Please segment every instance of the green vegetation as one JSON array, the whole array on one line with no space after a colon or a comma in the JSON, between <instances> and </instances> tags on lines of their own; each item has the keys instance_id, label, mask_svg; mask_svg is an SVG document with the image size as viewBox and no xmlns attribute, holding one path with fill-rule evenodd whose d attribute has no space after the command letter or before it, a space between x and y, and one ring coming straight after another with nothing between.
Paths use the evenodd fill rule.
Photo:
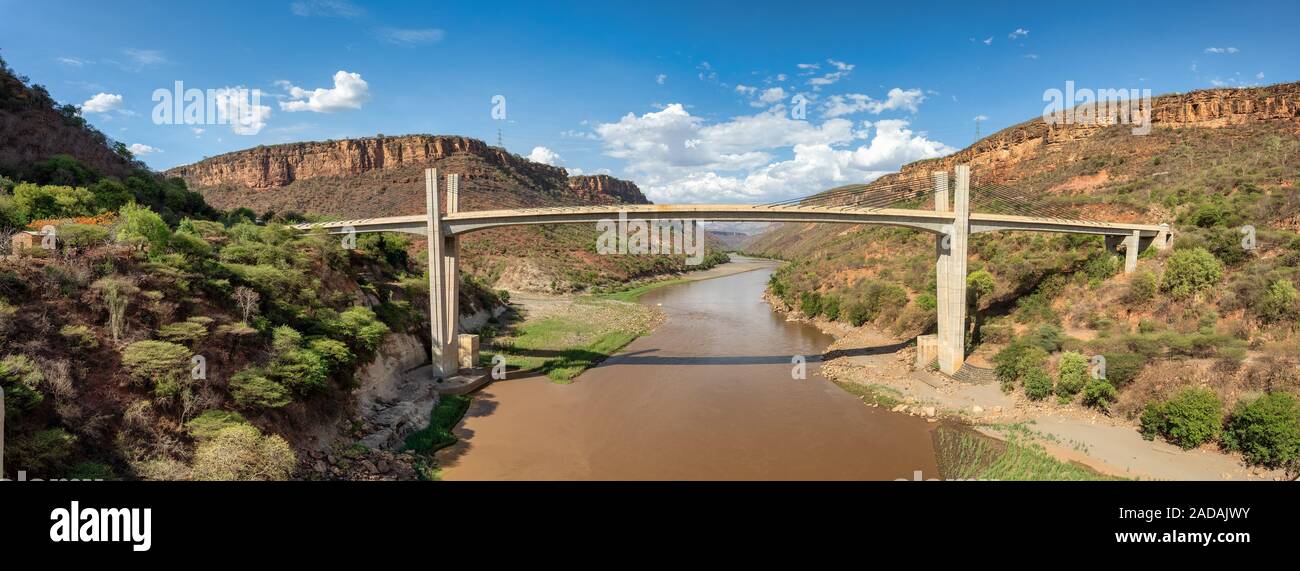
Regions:
<instances>
[{"instance_id":1,"label":"green vegetation","mask_svg":"<svg viewBox=\"0 0 1300 571\"><path fill-rule=\"evenodd\" d=\"M1168 441L1185 449L1193 448L1214 440L1218 437L1223 423L1223 406L1218 396L1209 390L1192 388L1183 390L1165 402L1148 404L1141 417L1142 433L1145 438L1152 439L1158 434Z\"/></svg>"},{"instance_id":2,"label":"green vegetation","mask_svg":"<svg viewBox=\"0 0 1300 571\"><path fill-rule=\"evenodd\" d=\"M417 470L425 479L434 480L439 479L435 455L437 451L453 444L458 440L454 433L454 429L467 412L472 401L472 397L464 395L448 395L441 398L433 409L429 425L423 430L409 434L405 442L405 449L418 453Z\"/></svg>"},{"instance_id":3,"label":"green vegetation","mask_svg":"<svg viewBox=\"0 0 1300 571\"><path fill-rule=\"evenodd\" d=\"M29 358L23 355L11 355L0 360L0 388L3 388L5 396L5 411L7 416L14 417L34 408L44 400L44 395L40 390L40 385L44 381L44 377Z\"/></svg>"},{"instance_id":4,"label":"green vegetation","mask_svg":"<svg viewBox=\"0 0 1300 571\"><path fill-rule=\"evenodd\" d=\"M935 449L942 477L951 480L1061 480L1070 481L1115 479L1106 477L1085 466L1059 461L1022 431L1007 430L1007 440L1001 441L982 435L968 428L941 426L934 431Z\"/></svg>"},{"instance_id":5,"label":"green vegetation","mask_svg":"<svg viewBox=\"0 0 1300 571\"><path fill-rule=\"evenodd\" d=\"M1161 288L1176 298L1187 298L1211 288L1221 280L1223 273L1223 265L1213 254L1203 248L1176 250L1167 262Z\"/></svg>"},{"instance_id":6,"label":"green vegetation","mask_svg":"<svg viewBox=\"0 0 1300 571\"><path fill-rule=\"evenodd\" d=\"M1066 403L1083 389L1090 379L1088 359L1078 352L1067 351L1062 353L1057 366L1058 370L1058 378L1056 386L1056 392Z\"/></svg>"},{"instance_id":7,"label":"green vegetation","mask_svg":"<svg viewBox=\"0 0 1300 571\"><path fill-rule=\"evenodd\" d=\"M1300 407L1295 396L1288 393L1275 392L1266 394L1253 400L1238 402L1223 433L1223 442L1226 449L1242 452L1248 462L1272 468L1284 467L1295 473L1300 461Z\"/></svg>"},{"instance_id":8,"label":"green vegetation","mask_svg":"<svg viewBox=\"0 0 1300 571\"><path fill-rule=\"evenodd\" d=\"M296 457L286 441L278 435L265 436L255 426L236 422L218 429L214 433L200 438L195 451L192 477L196 480L216 481L249 480L285 480L289 478L296 463Z\"/></svg>"},{"instance_id":9,"label":"green vegetation","mask_svg":"<svg viewBox=\"0 0 1300 571\"><path fill-rule=\"evenodd\" d=\"M833 380L836 385L869 404L876 404L883 407L891 408L904 402L902 393L891 387L878 384L864 384L852 382Z\"/></svg>"}]
</instances>

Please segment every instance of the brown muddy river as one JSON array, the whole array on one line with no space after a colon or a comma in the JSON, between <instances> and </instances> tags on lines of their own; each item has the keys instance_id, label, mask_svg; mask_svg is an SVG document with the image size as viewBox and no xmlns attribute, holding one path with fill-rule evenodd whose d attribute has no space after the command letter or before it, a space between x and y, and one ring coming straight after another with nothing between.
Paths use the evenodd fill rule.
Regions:
<instances>
[{"instance_id":1,"label":"brown muddy river","mask_svg":"<svg viewBox=\"0 0 1300 571\"><path fill-rule=\"evenodd\" d=\"M643 295L641 303L662 305L667 320L652 333L634 341L618 354L564 386L541 377L502 381L481 390L457 432L462 441L439 455L445 480L835 480L911 478L917 469L930 478L938 475L930 432L934 426L920 419L872 408L820 376L813 356L821 354L832 339L812 327L787 321L760 298L773 267L662 288ZM792 379L792 355L809 355L807 379Z\"/></svg>"}]
</instances>

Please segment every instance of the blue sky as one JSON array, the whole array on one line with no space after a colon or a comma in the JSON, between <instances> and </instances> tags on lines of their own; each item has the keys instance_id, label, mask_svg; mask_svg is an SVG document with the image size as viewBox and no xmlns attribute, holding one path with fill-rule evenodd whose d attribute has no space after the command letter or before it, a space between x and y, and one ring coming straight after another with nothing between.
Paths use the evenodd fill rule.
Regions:
<instances>
[{"instance_id":1,"label":"blue sky","mask_svg":"<svg viewBox=\"0 0 1300 571\"><path fill-rule=\"evenodd\" d=\"M603 172L635 180L655 202L764 201L872 179L907 162L960 149L974 140L976 116L984 135L1041 114L1044 91L1073 81L1082 88L1150 89L1156 94L1214 87L1296 81L1300 5L1203 2L980 3L658 2L379 2L316 0L204 3L0 1L0 56L63 102L81 105L86 118L109 136L135 147L150 166L162 169L261 144L412 133L459 134L495 142L500 129L507 150L585 173ZM152 93L179 81L198 89L260 88L264 110L248 113L245 126L154 124ZM505 119L494 119L492 98L505 96ZM803 118L792 115L797 94L806 100Z\"/></svg>"}]
</instances>

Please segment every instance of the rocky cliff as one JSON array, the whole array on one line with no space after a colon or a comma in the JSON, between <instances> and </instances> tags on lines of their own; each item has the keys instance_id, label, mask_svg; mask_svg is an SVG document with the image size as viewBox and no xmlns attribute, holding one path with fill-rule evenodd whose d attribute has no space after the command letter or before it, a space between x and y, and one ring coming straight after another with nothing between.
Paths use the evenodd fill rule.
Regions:
<instances>
[{"instance_id":1,"label":"rocky cliff","mask_svg":"<svg viewBox=\"0 0 1300 571\"><path fill-rule=\"evenodd\" d=\"M924 177L932 170L950 170L954 164L970 164L973 170L1000 181L1015 180L1012 172L1017 164L1028 158L1054 154L1062 165L1083 158L1072 151L1077 148L1073 143L1092 138L1104 132L1130 133L1131 125L1118 125L1115 113L1102 115L1091 124L1067 124L1051 125L1038 118L1001 130L956 153L943 158L920 161L906 165L896 174L880 178L880 185L898 180ZM1252 88L1224 88L1158 96L1152 99L1151 121L1153 130L1195 128L1215 129L1256 124L1275 124L1283 131L1300 133L1300 82ZM1139 140L1144 136L1130 135Z\"/></svg>"},{"instance_id":2,"label":"rocky cliff","mask_svg":"<svg viewBox=\"0 0 1300 571\"><path fill-rule=\"evenodd\" d=\"M461 171L463 182L493 170L503 170L519 176L526 185L555 193L570 188L582 201L644 203L646 199L634 183L613 178L606 175L568 177L566 169L532 162L476 139L458 136L411 135L392 137L377 137L318 142L306 142L260 147L225 154L167 171L168 176L180 176L195 188L236 187L253 190L264 190L289 186L295 182L328 177L338 178L353 177L376 171L435 166L445 159L456 157L474 157L480 168Z\"/></svg>"}]
</instances>

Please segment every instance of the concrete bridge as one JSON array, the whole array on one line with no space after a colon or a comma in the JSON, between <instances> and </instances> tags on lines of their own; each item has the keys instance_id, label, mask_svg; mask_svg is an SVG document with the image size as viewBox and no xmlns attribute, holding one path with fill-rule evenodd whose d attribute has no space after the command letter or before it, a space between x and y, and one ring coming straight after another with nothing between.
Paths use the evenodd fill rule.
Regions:
<instances>
[{"instance_id":1,"label":"concrete bridge","mask_svg":"<svg viewBox=\"0 0 1300 571\"><path fill-rule=\"evenodd\" d=\"M932 210L813 205L760 206L756 205L628 205L553 207L463 212L459 210L459 174L449 174L446 180L445 215L438 187L438 169L426 169L426 214L318 223L298 224L294 228L338 234L373 232L403 232L426 236L429 240L431 325L434 369L445 378L459 371L457 338L459 237L474 231L515 225L593 223L625 216L628 221L733 221L868 224L899 226L935 234L938 314L937 356L941 372L953 374L964 364L968 238L971 234L1000 231L1031 231L1102 235L1109 251L1126 250L1125 272L1133 272L1139 252L1152 245L1163 250L1170 238L1167 225L1144 225L970 212L970 172L968 166L958 165L951 190L947 171L933 172L935 205Z\"/></svg>"}]
</instances>

